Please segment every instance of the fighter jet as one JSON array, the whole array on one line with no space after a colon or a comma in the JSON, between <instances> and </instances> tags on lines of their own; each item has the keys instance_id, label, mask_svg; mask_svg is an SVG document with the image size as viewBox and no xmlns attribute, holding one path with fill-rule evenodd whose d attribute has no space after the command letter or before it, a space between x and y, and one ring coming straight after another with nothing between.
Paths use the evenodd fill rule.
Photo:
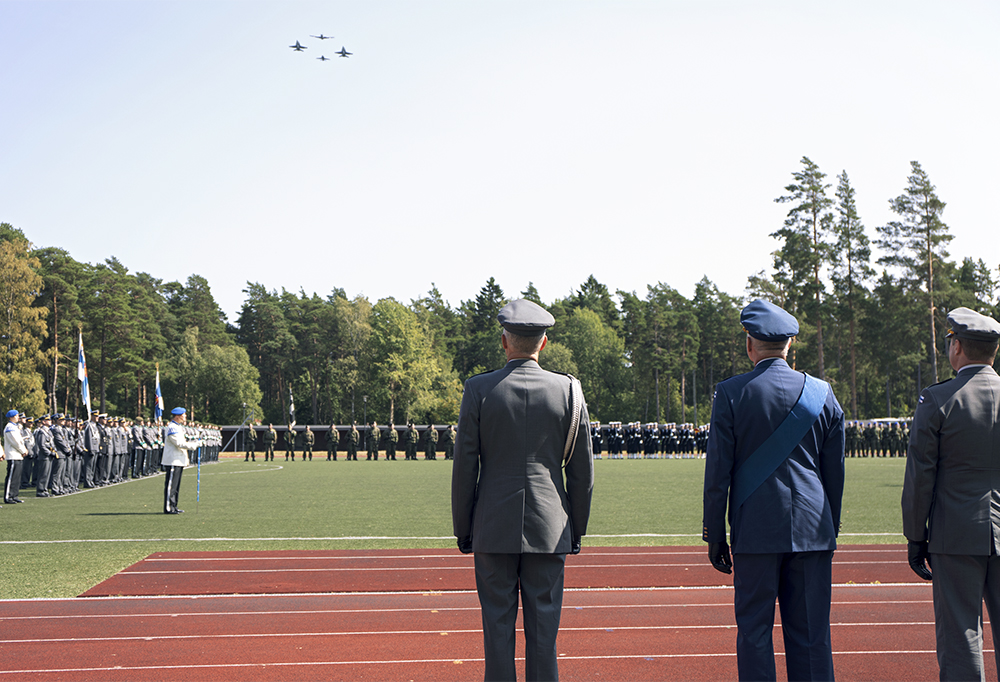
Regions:
<instances>
[{"instance_id":1,"label":"fighter jet","mask_svg":"<svg viewBox=\"0 0 1000 682\"><path fill-rule=\"evenodd\" d=\"M295 51L302 51L306 49L309 49L305 46L301 46L298 40L295 44L296 45L288 46Z\"/></svg>"},{"instance_id":2,"label":"fighter jet","mask_svg":"<svg viewBox=\"0 0 1000 682\"><path fill-rule=\"evenodd\" d=\"M310 35L310 37L316 38L322 40L331 39L335 36L325 36L322 34L318 35Z\"/></svg>"},{"instance_id":3,"label":"fighter jet","mask_svg":"<svg viewBox=\"0 0 1000 682\"><path fill-rule=\"evenodd\" d=\"M330 59L325 57L326 56L321 55L321 56L317 58L318 60L327 61Z\"/></svg>"},{"instance_id":4,"label":"fighter jet","mask_svg":"<svg viewBox=\"0 0 1000 682\"><path fill-rule=\"evenodd\" d=\"M346 58L353 54L354 53L348 52L343 46L341 50L336 54L339 54L341 58Z\"/></svg>"}]
</instances>

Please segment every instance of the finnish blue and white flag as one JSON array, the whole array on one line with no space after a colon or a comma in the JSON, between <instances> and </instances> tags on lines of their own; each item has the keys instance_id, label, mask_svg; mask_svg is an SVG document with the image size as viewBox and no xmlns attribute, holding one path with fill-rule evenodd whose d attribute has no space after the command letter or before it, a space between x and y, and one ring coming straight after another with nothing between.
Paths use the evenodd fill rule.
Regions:
<instances>
[{"instance_id":1,"label":"finnish blue and white flag","mask_svg":"<svg viewBox=\"0 0 1000 682\"><path fill-rule=\"evenodd\" d=\"M90 420L91 404L89 389L89 384L82 336L82 328L79 333L78 368L78 380L82 383L81 390L83 403L87 410L87 419Z\"/></svg>"},{"instance_id":2,"label":"finnish blue and white flag","mask_svg":"<svg viewBox=\"0 0 1000 682\"><path fill-rule=\"evenodd\" d=\"M289 384L289 428L294 428L296 423L295 418L295 414L294 397L293 399L291 384Z\"/></svg>"},{"instance_id":3,"label":"finnish blue and white flag","mask_svg":"<svg viewBox=\"0 0 1000 682\"><path fill-rule=\"evenodd\" d=\"M154 414L156 422L160 422L164 409L164 404L161 392L159 371L157 366L155 385L155 393Z\"/></svg>"}]
</instances>

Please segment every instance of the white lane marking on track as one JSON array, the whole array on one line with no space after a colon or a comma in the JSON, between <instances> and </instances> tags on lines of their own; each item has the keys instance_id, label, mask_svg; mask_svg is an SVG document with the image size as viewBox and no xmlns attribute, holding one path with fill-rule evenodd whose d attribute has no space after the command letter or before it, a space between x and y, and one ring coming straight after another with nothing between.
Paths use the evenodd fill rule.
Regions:
<instances>
[{"instance_id":1,"label":"white lane marking on track","mask_svg":"<svg viewBox=\"0 0 1000 682\"><path fill-rule=\"evenodd\" d=\"M438 635L442 632L453 634L482 634L482 628L435 628L423 630L403 630L296 632L270 632L219 634L200 633L179 635L142 635L130 636L11 639L2 640L4 645L73 642L142 641L156 641L265 638L280 638L362 636ZM690 625L611 626L607 625L584 627L560 627L560 632L592 632L647 631L728 630L736 628L735 622L713 625L698 624ZM863 623L831 623L831 627L861 627L884 626L894 627L933 626L934 621L924 622ZM518 627L517 632L523 632L523 628ZM780 627L780 623L776 623L774 627Z\"/></svg>"},{"instance_id":2,"label":"white lane marking on track","mask_svg":"<svg viewBox=\"0 0 1000 682\"><path fill-rule=\"evenodd\" d=\"M84 544L96 543L147 542L209 542L213 541L236 542L270 542L293 541L343 541L376 540L396 541L403 540L428 540L455 541L454 536L341 536L319 537L211 537L189 538L112 538L49 540L10 540L0 541L0 545L57 544L77 543ZM700 535L686 534L667 535L661 534L620 534L616 535L587 535L588 538L675 537L687 537L700 538ZM866 536L890 536L903 537L897 533L875 533L863 534L852 534L857 537ZM879 551L877 550L836 550L841 551Z\"/></svg>"},{"instance_id":3,"label":"white lane marking on track","mask_svg":"<svg viewBox=\"0 0 1000 682\"><path fill-rule=\"evenodd\" d=\"M35 673L77 673L123 671L168 670L230 669L273 667L342 666L348 665L369 666L396 664L408 665L440 663L453 665L458 661L470 663L483 662L484 658L416 659L344 661L287 662L179 665L127 666L18 670L0 670L0 675L19 675ZM568 655L559 657L559 661L572 660L585 660L688 659L717 658L724 657L731 658L736 656L735 652L714 652L710 653L610 655L576 656ZM894 650L890 651L835 651L833 655L897 655L936 654L935 650ZM984 653L993 653L992 649L984 649ZM784 652L775 652L776 656L784 656ZM519 657L515 660L524 661L524 657Z\"/></svg>"},{"instance_id":4,"label":"white lane marking on track","mask_svg":"<svg viewBox=\"0 0 1000 682\"><path fill-rule=\"evenodd\" d=\"M257 616L307 616L370 613L415 613L480 611L480 606L453 607L430 605L425 607L409 608L320 609L298 609L202 612L150 611L132 614L109 613L105 614L37 615L11 616L0 616L1 621L61 620L111 618L188 618ZM635 604L564 604L564 611L610 609L669 609L718 607L731 608L731 602L716 602L667 604L661 603ZM832 601L832 606L873 605L898 605L931 604L932 598L918 600L886 600ZM415 596L420 593L395 593L395 596ZM648 588L636 591L649 592ZM464 593L472 595L472 590ZM987 618L983 623L990 623ZM672 588L657 588L661 590Z\"/></svg>"},{"instance_id":5,"label":"white lane marking on track","mask_svg":"<svg viewBox=\"0 0 1000 682\"><path fill-rule=\"evenodd\" d=\"M59 598L9 599L0 599L0 603L23 603L42 604L67 602L77 604L113 603L126 601L177 600L199 601L224 599L247 600L338 598L347 599L372 596L440 596L477 595L476 589L460 590L376 591L341 592L214 594L194 595L125 595L88 597L84 600ZM628 587L593 587L565 588L564 593L641 592L707 591L733 590L733 585L707 585L701 586ZM922 582L907 583L883 583L833 584L833 588L863 588L868 590L886 587L901 588L919 588L930 589L931 584ZM0 615L0 621L25 617ZM869 602L872 603L910 603L905 601L893 602ZM832 603L859 603L850 601ZM913 603L921 603L928 600L921 600ZM43 618L51 616L37 616Z\"/></svg>"}]
</instances>

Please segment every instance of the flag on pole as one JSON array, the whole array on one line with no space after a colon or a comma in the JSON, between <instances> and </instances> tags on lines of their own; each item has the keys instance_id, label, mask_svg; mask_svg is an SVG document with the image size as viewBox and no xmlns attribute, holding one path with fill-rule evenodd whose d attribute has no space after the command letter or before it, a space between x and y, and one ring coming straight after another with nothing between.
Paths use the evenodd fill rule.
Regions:
<instances>
[{"instance_id":1,"label":"flag on pole","mask_svg":"<svg viewBox=\"0 0 1000 682\"><path fill-rule=\"evenodd\" d=\"M289 427L293 429L296 423L295 418L295 414L294 397L293 399L291 384L289 384Z\"/></svg>"},{"instance_id":2,"label":"flag on pole","mask_svg":"<svg viewBox=\"0 0 1000 682\"><path fill-rule=\"evenodd\" d=\"M155 397L154 414L156 422L160 422L164 409L164 405L161 391L158 364L156 369L155 392Z\"/></svg>"},{"instance_id":3,"label":"flag on pole","mask_svg":"<svg viewBox=\"0 0 1000 682\"><path fill-rule=\"evenodd\" d=\"M82 327L79 334L78 369L78 380L82 383L81 390L83 403L87 410L87 419L90 420L91 408L91 404L89 390L89 386L83 342L82 337Z\"/></svg>"}]
</instances>

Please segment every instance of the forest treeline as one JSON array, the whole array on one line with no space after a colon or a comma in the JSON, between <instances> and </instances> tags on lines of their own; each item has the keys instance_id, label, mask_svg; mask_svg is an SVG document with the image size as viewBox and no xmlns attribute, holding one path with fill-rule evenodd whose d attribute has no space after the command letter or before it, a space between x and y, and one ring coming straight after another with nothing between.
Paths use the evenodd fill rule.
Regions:
<instances>
[{"instance_id":1,"label":"forest treeline","mask_svg":"<svg viewBox=\"0 0 1000 682\"><path fill-rule=\"evenodd\" d=\"M453 307L433 285L423 297L405 303L389 297L373 302L336 288L323 296L247 283L239 316L230 322L217 305L206 278L193 274L184 282L166 282L146 273L134 273L112 255L100 264L81 263L59 247L35 247L19 228L0 223L0 336L0 401L29 413L82 411L77 373L78 342L83 333L93 409L125 416L152 414L156 370L167 406L184 405L197 420L230 425L251 417L266 423L286 424L292 399L298 423L328 424L376 419L381 423L447 423L456 421L465 378L503 365L496 314L509 299L523 297L545 306L557 319L540 364L579 376L594 420L707 422L716 382L749 369L738 313L747 300L764 297L796 315L802 328L789 359L794 366L831 382L848 416L861 419L912 415L921 388L952 375L944 351L946 315L962 305L997 317L997 270L980 260L951 261L946 247L953 237L942 217L945 206L920 164L914 161L902 192L888 201L895 220L868 231L856 209L855 192L845 171L832 181L806 156L776 201L789 206L786 219L770 236L776 240L772 268L751 275L741 296L727 294L703 277L689 299L665 282L650 284L644 292L615 290L590 276L564 298L543 302L530 281L521 292L504 292L491 276L473 297Z\"/></svg>"}]
</instances>

